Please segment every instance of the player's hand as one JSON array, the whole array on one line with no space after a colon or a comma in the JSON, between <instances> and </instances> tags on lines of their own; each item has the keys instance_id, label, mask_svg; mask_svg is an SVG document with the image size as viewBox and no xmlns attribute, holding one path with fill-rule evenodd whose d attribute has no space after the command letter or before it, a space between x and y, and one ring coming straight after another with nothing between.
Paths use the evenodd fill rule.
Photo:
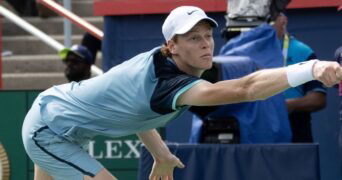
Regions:
<instances>
[{"instance_id":1,"label":"player's hand","mask_svg":"<svg viewBox=\"0 0 342 180\"><path fill-rule=\"evenodd\" d=\"M152 170L149 177L150 180L173 180L173 172L175 167L182 168L184 168L185 167L183 163L175 156L171 154L169 156L162 160L155 160L153 165Z\"/></svg>"},{"instance_id":2,"label":"player's hand","mask_svg":"<svg viewBox=\"0 0 342 180\"><path fill-rule=\"evenodd\" d=\"M339 83L342 79L342 69L338 63L336 62L323 61L319 61L314 65L313 70L313 74L315 79L323 83L325 86L330 87L334 85Z\"/></svg>"}]
</instances>

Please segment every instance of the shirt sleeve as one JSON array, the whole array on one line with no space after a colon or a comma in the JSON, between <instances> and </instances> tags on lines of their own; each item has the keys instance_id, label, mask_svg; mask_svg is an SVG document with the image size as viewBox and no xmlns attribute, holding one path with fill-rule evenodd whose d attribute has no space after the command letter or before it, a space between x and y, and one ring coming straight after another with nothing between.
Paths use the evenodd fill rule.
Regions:
<instances>
[{"instance_id":1,"label":"shirt sleeve","mask_svg":"<svg viewBox=\"0 0 342 180\"><path fill-rule=\"evenodd\" d=\"M310 92L320 92L326 94L327 92L327 90L325 86L320 82L316 80L312 81L311 81L304 84L304 88L305 94L309 93Z\"/></svg>"},{"instance_id":2,"label":"shirt sleeve","mask_svg":"<svg viewBox=\"0 0 342 180\"><path fill-rule=\"evenodd\" d=\"M176 104L178 97L196 84L201 81L201 79L197 77L188 75L186 74L176 74L176 75L165 78L163 78L159 79L156 88L155 88L151 98L150 104L153 111L158 113L161 114L165 114L170 113L178 109L179 107L178 108Z\"/></svg>"}]
</instances>

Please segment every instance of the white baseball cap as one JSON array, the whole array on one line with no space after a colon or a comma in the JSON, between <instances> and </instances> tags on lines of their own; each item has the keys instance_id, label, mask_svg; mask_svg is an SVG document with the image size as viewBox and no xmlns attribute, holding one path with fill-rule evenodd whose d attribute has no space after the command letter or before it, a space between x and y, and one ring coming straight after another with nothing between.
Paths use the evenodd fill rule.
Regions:
<instances>
[{"instance_id":1,"label":"white baseball cap","mask_svg":"<svg viewBox=\"0 0 342 180\"><path fill-rule=\"evenodd\" d=\"M184 34L186 33L194 27L199 21L204 20L208 20L213 27L217 27L218 25L216 21L211 18L208 17L203 10L197 7L191 6L181 6L177 8L171 11L171 12L166 19L162 27L162 31L165 39L167 41L171 40L176 34Z\"/></svg>"}]
</instances>

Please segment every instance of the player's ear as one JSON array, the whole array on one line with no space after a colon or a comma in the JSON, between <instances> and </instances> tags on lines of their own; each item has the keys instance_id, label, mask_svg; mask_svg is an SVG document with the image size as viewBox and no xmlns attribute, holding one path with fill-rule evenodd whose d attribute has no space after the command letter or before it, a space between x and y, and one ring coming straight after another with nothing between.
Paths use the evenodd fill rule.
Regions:
<instances>
[{"instance_id":1,"label":"player's ear","mask_svg":"<svg viewBox=\"0 0 342 180\"><path fill-rule=\"evenodd\" d=\"M176 54L177 50L176 44L174 40L172 39L168 41L167 46L171 54Z\"/></svg>"}]
</instances>

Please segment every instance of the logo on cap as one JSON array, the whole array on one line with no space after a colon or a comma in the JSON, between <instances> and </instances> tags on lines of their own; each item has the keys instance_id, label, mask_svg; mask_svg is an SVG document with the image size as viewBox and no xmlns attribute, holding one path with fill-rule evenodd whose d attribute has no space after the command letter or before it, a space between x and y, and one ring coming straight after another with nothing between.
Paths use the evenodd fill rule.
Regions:
<instances>
[{"instance_id":1,"label":"logo on cap","mask_svg":"<svg viewBox=\"0 0 342 180\"><path fill-rule=\"evenodd\" d=\"M199 10L194 10L186 13L189 15L190 15Z\"/></svg>"}]
</instances>

